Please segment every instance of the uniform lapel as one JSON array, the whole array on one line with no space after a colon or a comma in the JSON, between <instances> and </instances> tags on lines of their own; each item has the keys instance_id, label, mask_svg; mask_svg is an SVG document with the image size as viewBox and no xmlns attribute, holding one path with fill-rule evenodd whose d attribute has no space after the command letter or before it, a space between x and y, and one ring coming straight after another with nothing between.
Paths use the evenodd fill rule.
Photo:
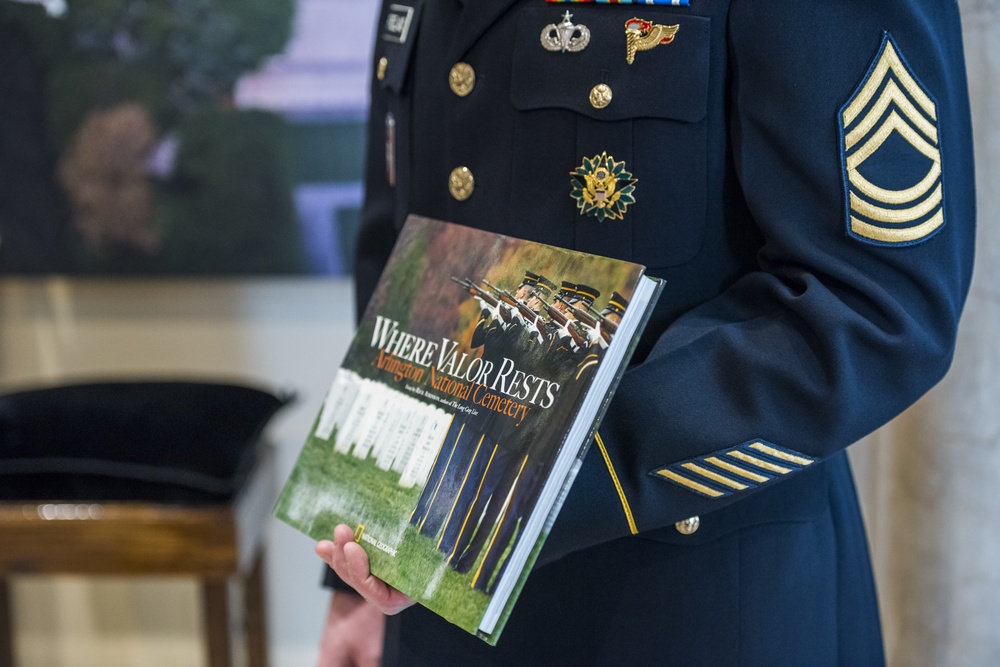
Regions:
<instances>
[{"instance_id":1,"label":"uniform lapel","mask_svg":"<svg viewBox=\"0 0 1000 667\"><path fill-rule=\"evenodd\" d=\"M464 5L457 29L453 39L450 55L452 60L459 61L476 41L490 26L499 17L520 0L464 0Z\"/></svg>"}]
</instances>

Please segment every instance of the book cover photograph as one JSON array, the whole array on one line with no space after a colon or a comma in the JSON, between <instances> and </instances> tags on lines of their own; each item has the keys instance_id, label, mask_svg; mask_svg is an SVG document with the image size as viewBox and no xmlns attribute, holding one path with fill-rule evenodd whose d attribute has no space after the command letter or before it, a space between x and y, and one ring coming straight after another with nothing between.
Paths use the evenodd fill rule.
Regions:
<instances>
[{"instance_id":1,"label":"book cover photograph","mask_svg":"<svg viewBox=\"0 0 1000 667\"><path fill-rule=\"evenodd\" d=\"M494 645L546 536L662 286L639 265L535 243L411 215L403 229L275 509L275 516L316 540L330 539L335 525L343 523L355 528L355 540L365 548L374 574L449 621Z\"/></svg>"}]
</instances>

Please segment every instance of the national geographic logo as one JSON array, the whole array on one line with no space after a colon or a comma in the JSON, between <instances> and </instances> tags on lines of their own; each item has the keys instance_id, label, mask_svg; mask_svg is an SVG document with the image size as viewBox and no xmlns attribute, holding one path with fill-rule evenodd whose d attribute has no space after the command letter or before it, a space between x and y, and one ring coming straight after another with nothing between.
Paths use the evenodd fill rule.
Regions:
<instances>
[{"instance_id":1,"label":"national geographic logo","mask_svg":"<svg viewBox=\"0 0 1000 667\"><path fill-rule=\"evenodd\" d=\"M361 536L360 540L369 544L393 557L396 557L397 553L396 549L373 537L369 534L366 533Z\"/></svg>"}]
</instances>

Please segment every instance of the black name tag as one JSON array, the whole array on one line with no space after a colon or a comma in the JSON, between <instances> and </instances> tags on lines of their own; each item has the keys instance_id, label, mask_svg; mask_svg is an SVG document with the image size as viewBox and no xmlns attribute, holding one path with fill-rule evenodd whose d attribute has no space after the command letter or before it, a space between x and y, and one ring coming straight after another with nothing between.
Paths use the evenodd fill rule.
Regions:
<instances>
[{"instance_id":1,"label":"black name tag","mask_svg":"<svg viewBox=\"0 0 1000 667\"><path fill-rule=\"evenodd\" d=\"M413 7L396 4L390 5L388 13L386 17L382 39L388 41L401 44L405 44L408 38L415 11Z\"/></svg>"}]
</instances>

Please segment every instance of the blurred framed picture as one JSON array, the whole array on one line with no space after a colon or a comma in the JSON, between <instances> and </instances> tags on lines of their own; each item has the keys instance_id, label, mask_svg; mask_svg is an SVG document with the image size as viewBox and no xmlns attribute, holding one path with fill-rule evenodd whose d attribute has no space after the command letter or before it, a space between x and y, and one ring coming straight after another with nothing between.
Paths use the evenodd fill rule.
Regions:
<instances>
[{"instance_id":1,"label":"blurred framed picture","mask_svg":"<svg viewBox=\"0 0 1000 667\"><path fill-rule=\"evenodd\" d=\"M349 272L362 195L361 177L370 46L378 3L343 0L0 0L0 274L137 275L234 275L257 274L337 275Z\"/></svg>"}]
</instances>

